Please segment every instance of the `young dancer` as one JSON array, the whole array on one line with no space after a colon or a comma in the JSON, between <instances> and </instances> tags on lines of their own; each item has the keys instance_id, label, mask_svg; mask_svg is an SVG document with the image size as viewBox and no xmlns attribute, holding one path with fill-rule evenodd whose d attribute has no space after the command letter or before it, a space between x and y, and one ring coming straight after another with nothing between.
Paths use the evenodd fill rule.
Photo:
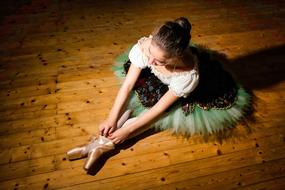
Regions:
<instances>
[{"instance_id":1,"label":"young dancer","mask_svg":"<svg viewBox=\"0 0 285 190\"><path fill-rule=\"evenodd\" d=\"M190 43L191 37L191 25L187 18L181 17L171 21L167 21L158 28L148 37L142 37L138 41L131 49L121 56L115 69L117 76L123 80L122 84L108 117L105 121L100 124L99 129L100 137L96 139L85 146L73 149L67 153L70 159L79 158L89 155L84 168L88 169L102 153L112 150L116 145L151 128L162 130L170 129L173 133L188 136L196 134L208 135L232 127L246 116L251 104L251 96L240 86L236 83L229 73L224 70L218 60L213 59L211 52Z\"/></svg>"}]
</instances>

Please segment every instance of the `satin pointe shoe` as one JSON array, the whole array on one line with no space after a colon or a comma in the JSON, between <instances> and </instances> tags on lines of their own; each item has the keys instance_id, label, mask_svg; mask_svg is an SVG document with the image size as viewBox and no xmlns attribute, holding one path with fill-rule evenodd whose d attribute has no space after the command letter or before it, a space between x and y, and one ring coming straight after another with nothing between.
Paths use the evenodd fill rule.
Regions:
<instances>
[{"instance_id":1,"label":"satin pointe shoe","mask_svg":"<svg viewBox=\"0 0 285 190\"><path fill-rule=\"evenodd\" d=\"M91 141L87 144L77 147L74 148L70 150L66 153L69 160L73 160L86 157L91 149L92 149L99 145L98 139L96 137L92 137Z\"/></svg>"},{"instance_id":2,"label":"satin pointe shoe","mask_svg":"<svg viewBox=\"0 0 285 190\"><path fill-rule=\"evenodd\" d=\"M96 137L93 137L90 143L77 147L74 148L70 150L66 153L69 160L73 160L86 157L90 151L91 150L95 148L97 146L101 145ZM117 128L118 128L122 127L125 122L127 121L130 116L131 112L131 110L126 110L122 116L120 118L117 123Z\"/></svg>"},{"instance_id":3,"label":"satin pointe shoe","mask_svg":"<svg viewBox=\"0 0 285 190\"><path fill-rule=\"evenodd\" d=\"M92 165L97 161L99 157L105 153L110 151L114 149L115 147L114 143L109 139L103 136L99 136L98 141L99 145L89 151L88 156L86 160L83 168L86 170L89 170Z\"/></svg>"}]
</instances>

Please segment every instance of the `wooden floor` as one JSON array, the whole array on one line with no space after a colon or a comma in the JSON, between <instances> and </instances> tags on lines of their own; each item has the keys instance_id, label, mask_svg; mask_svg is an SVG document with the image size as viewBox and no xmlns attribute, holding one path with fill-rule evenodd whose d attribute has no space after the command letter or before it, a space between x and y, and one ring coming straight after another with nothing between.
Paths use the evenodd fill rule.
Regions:
<instances>
[{"instance_id":1,"label":"wooden floor","mask_svg":"<svg viewBox=\"0 0 285 190\"><path fill-rule=\"evenodd\" d=\"M197 0L165 0L155 1L107 0L103 1L87 0L14 0L5 2L1 1L0 52L0 189L161 189L283 189L285 185L285 109L285 60L285 2L262 0L257 1ZM114 154L103 158L95 170L87 173L81 168L85 160L67 161L65 153L68 149L86 142L92 134L97 134L97 126L107 115L120 84L111 71L111 67L116 57L143 36L149 35L153 28L162 22L181 16L187 16L193 24L192 39L194 43L204 44L213 49L228 55L230 63L226 66L241 83L253 91L255 97L255 121L247 125L240 125L229 135L219 139L211 138L206 140L198 136L193 137L188 140L171 136L168 132L148 133L120 146Z\"/></svg>"}]
</instances>

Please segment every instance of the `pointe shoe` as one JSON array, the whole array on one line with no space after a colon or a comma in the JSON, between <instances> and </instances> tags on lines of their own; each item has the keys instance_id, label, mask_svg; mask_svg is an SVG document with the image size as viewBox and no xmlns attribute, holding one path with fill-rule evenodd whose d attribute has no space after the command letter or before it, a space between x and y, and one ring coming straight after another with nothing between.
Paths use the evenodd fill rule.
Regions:
<instances>
[{"instance_id":1,"label":"pointe shoe","mask_svg":"<svg viewBox=\"0 0 285 190\"><path fill-rule=\"evenodd\" d=\"M85 157L87 154L84 153L86 148L85 147L85 146L81 147L77 147L70 150L66 153L67 156L69 160L73 160Z\"/></svg>"},{"instance_id":2,"label":"pointe shoe","mask_svg":"<svg viewBox=\"0 0 285 190\"><path fill-rule=\"evenodd\" d=\"M86 144L88 145L84 145L77 147L76 147L70 150L66 153L69 160L73 160L86 157L90 151L92 149L96 149L94 148L100 145L101 145L98 141L98 139L94 137L93 138L90 143ZM126 121L127 121L131 114L131 110L126 110L122 116L120 118L117 123L117 128L121 128ZM102 137L99 137L100 140L101 138L101 142L106 141L107 140L104 140L102 141Z\"/></svg>"},{"instance_id":3,"label":"pointe shoe","mask_svg":"<svg viewBox=\"0 0 285 190\"><path fill-rule=\"evenodd\" d=\"M86 157L91 149L94 148L99 145L98 139L96 137L92 137L91 141L88 144L77 147L74 148L70 150L66 153L69 160L73 160Z\"/></svg>"},{"instance_id":4,"label":"pointe shoe","mask_svg":"<svg viewBox=\"0 0 285 190\"><path fill-rule=\"evenodd\" d=\"M89 151L88 156L86 160L83 168L86 170L89 170L92 165L97 161L99 157L105 153L110 151L114 149L115 147L115 146L111 140L103 136L99 136L98 141L99 145Z\"/></svg>"}]
</instances>

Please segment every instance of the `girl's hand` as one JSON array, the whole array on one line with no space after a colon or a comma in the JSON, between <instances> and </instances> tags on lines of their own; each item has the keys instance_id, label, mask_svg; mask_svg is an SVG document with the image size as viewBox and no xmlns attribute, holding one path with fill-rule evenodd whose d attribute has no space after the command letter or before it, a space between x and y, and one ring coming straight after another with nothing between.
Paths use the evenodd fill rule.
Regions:
<instances>
[{"instance_id":1,"label":"girl's hand","mask_svg":"<svg viewBox=\"0 0 285 190\"><path fill-rule=\"evenodd\" d=\"M115 131L117 126L115 125L117 124L115 124L108 119L104 121L99 125L99 131L100 135L107 137L110 134L114 131Z\"/></svg>"},{"instance_id":2,"label":"girl's hand","mask_svg":"<svg viewBox=\"0 0 285 190\"><path fill-rule=\"evenodd\" d=\"M129 129L127 128L129 127L123 127L116 130L116 131L108 136L109 140L110 138L114 144L118 144L122 143L129 137L130 133Z\"/></svg>"}]
</instances>

